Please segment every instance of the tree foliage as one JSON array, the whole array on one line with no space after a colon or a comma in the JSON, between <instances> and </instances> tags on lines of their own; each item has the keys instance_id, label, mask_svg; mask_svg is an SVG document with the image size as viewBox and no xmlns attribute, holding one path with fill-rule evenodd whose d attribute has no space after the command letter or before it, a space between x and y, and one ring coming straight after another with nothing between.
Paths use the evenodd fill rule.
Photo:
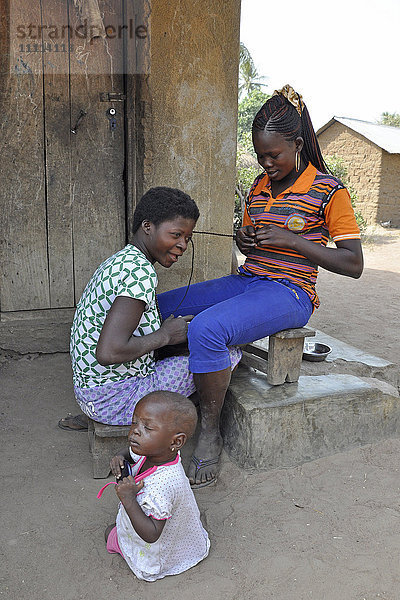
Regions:
<instances>
[{"instance_id":1,"label":"tree foliage","mask_svg":"<svg viewBox=\"0 0 400 600\"><path fill-rule=\"evenodd\" d=\"M257 88L248 93L239 103L238 108L238 142L246 151L252 151L251 133L252 123L256 114L261 107L268 99L271 96Z\"/></svg>"},{"instance_id":2,"label":"tree foliage","mask_svg":"<svg viewBox=\"0 0 400 600\"><path fill-rule=\"evenodd\" d=\"M347 167L344 162L342 158L336 155L328 155L323 157L326 164L331 174L340 179L343 184L349 192L353 208L355 208L355 204L357 201L357 194L353 187L348 183L348 172ZM355 210L355 214L357 223L361 232L366 228L366 222L362 215L359 211Z\"/></svg>"},{"instance_id":3,"label":"tree foliage","mask_svg":"<svg viewBox=\"0 0 400 600\"><path fill-rule=\"evenodd\" d=\"M396 113L397 112L393 113L384 112L381 114L381 118L379 122L380 124L392 126L396 127L400 127L400 114Z\"/></svg>"},{"instance_id":4,"label":"tree foliage","mask_svg":"<svg viewBox=\"0 0 400 600\"><path fill-rule=\"evenodd\" d=\"M349 189L347 180L348 176L348 171L346 166L342 158L336 155L328 155L323 157L326 164L331 174L340 179L341 182Z\"/></svg>"},{"instance_id":5,"label":"tree foliage","mask_svg":"<svg viewBox=\"0 0 400 600\"><path fill-rule=\"evenodd\" d=\"M260 76L256 68L250 53L246 46L240 41L239 68L239 97L241 97L250 94L253 90L260 89L262 85L266 85L261 82L266 78L264 76Z\"/></svg>"}]
</instances>

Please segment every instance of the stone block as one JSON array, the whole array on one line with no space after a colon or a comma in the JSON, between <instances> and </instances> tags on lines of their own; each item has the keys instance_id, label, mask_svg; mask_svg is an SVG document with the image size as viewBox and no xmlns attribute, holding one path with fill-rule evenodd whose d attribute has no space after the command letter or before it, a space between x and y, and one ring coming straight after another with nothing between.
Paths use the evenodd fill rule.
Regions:
<instances>
[{"instance_id":1,"label":"stone block","mask_svg":"<svg viewBox=\"0 0 400 600\"><path fill-rule=\"evenodd\" d=\"M399 436L400 431L400 399L357 377L349 375L300 376L298 383L287 383L278 387L269 385L264 374L241 365L234 376L227 394L221 420L221 430L226 451L241 466L247 468L266 469L296 466L312 460L383 439Z\"/></svg>"},{"instance_id":2,"label":"stone block","mask_svg":"<svg viewBox=\"0 0 400 600\"><path fill-rule=\"evenodd\" d=\"M8 321L0 323L0 349L4 351L10 351L22 354L68 352L72 318L66 321L61 317L58 321L54 322L39 319Z\"/></svg>"}]
</instances>

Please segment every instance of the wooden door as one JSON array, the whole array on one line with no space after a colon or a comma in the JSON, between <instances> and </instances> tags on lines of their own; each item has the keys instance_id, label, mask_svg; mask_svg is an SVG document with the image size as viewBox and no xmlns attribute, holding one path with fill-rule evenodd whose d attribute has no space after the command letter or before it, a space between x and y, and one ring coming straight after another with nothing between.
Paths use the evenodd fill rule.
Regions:
<instances>
[{"instance_id":1,"label":"wooden door","mask_svg":"<svg viewBox=\"0 0 400 600\"><path fill-rule=\"evenodd\" d=\"M125 112L122 37L83 39L72 35L80 25L80 18L72 0L19 0L11 5L3 0L6 29L10 32L18 26L25 37L8 36L9 52L1 67L3 130L2 170L3 180L0 218L2 243L0 285L1 312L74 307L90 277L101 261L123 246L126 240L125 149ZM99 1L101 13L109 26L121 23L123 12L122 0ZM109 108L114 110L115 123L110 122ZM34 25L28 33L28 24ZM60 36L64 26L64 39Z\"/></svg>"}]
</instances>

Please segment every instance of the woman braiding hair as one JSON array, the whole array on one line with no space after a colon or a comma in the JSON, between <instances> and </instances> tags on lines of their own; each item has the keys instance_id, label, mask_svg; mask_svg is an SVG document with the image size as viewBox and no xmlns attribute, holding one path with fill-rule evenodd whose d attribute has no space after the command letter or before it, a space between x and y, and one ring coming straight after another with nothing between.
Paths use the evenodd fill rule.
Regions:
<instances>
[{"instance_id":1,"label":"woman braiding hair","mask_svg":"<svg viewBox=\"0 0 400 600\"><path fill-rule=\"evenodd\" d=\"M288 85L273 94L256 114L252 130L254 147L259 163L265 170L255 180L245 204L242 227L237 231L236 242L246 259L237 274L192 285L178 313L196 315L188 327L189 365L200 397L201 423L200 435L194 451L188 473L192 486L200 487L215 482L222 441L219 429L219 417L231 376L228 346L246 344L285 329L305 326L319 302L315 286L319 266L336 273L356 278L362 274L363 262L359 231L348 192L340 181L329 173L323 160L308 111L300 95ZM169 316L184 292L180 289L159 295L159 304L163 316ZM335 243L335 248L326 248L329 234Z\"/></svg>"}]
</instances>

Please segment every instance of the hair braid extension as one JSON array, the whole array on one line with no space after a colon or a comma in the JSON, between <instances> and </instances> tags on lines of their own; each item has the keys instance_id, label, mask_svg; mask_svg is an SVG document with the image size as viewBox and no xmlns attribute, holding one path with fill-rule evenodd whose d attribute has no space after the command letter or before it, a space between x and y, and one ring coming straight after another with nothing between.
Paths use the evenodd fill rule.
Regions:
<instances>
[{"instance_id":1,"label":"hair braid extension","mask_svg":"<svg viewBox=\"0 0 400 600\"><path fill-rule=\"evenodd\" d=\"M269 98L261 108L256 115L253 122L253 129L262 131L279 133L288 141L293 141L298 137L302 137L304 141L302 153L305 160L312 163L318 170L324 173L330 173L323 158L307 107L303 103L300 116L295 107L282 95L278 93Z\"/></svg>"},{"instance_id":2,"label":"hair braid extension","mask_svg":"<svg viewBox=\"0 0 400 600\"><path fill-rule=\"evenodd\" d=\"M302 127L304 143L305 156L317 169L323 173L328 173L330 172L325 162L315 133L307 107L304 105L302 112Z\"/></svg>"}]
</instances>

